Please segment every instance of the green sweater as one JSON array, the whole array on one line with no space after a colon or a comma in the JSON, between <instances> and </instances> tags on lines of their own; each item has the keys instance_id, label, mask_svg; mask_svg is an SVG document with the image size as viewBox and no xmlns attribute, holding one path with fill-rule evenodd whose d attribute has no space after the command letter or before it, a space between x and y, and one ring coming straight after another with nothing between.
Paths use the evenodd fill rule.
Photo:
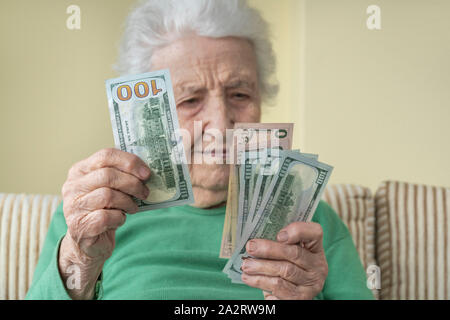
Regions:
<instances>
[{"instance_id":1,"label":"green sweater","mask_svg":"<svg viewBox=\"0 0 450 320\"><path fill-rule=\"evenodd\" d=\"M112 255L105 263L100 288L100 299L263 299L262 291L243 284L233 284L222 270L228 260L219 258L219 252L225 211L225 207L207 210L186 206L181 206L128 215L126 223L116 231L116 247ZM312 221L320 223L324 231L324 248L329 268L329 272L323 289L316 299L373 299L372 292L366 287L366 276L349 231L333 210L324 202L320 202ZM60 242L67 229L61 204L54 215L34 275L33 282L27 294L26 299L70 299L59 274L57 259Z\"/></svg>"}]
</instances>

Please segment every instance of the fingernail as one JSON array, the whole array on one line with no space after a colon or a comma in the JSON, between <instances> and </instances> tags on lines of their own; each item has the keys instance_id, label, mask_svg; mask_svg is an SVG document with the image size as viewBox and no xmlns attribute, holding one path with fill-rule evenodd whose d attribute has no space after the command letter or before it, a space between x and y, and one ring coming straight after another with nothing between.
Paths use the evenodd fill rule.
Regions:
<instances>
[{"instance_id":1,"label":"fingernail","mask_svg":"<svg viewBox=\"0 0 450 320\"><path fill-rule=\"evenodd\" d=\"M283 242L288 240L288 233L285 231L281 231L278 235L277 237L278 241Z\"/></svg>"},{"instance_id":2,"label":"fingernail","mask_svg":"<svg viewBox=\"0 0 450 320\"><path fill-rule=\"evenodd\" d=\"M147 179L150 174L150 170L149 169L145 167L141 167L139 170L140 177L143 179Z\"/></svg>"},{"instance_id":3,"label":"fingernail","mask_svg":"<svg viewBox=\"0 0 450 320\"><path fill-rule=\"evenodd\" d=\"M257 247L257 245L253 240L249 242L248 245L248 249L251 253L252 252L256 251Z\"/></svg>"}]
</instances>

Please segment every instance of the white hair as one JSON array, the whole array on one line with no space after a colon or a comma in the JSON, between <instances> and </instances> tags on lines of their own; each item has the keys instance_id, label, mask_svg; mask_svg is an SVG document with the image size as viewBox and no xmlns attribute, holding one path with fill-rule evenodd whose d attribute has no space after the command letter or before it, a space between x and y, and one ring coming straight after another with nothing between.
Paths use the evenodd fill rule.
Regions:
<instances>
[{"instance_id":1,"label":"white hair","mask_svg":"<svg viewBox=\"0 0 450 320\"><path fill-rule=\"evenodd\" d=\"M155 50L185 36L194 33L200 36L216 38L227 37L238 37L247 39L253 46L257 60L259 83L263 99L271 99L278 93L278 84L274 78L275 68L275 57L269 37L269 27L258 11L248 6L246 0L147 0L139 2L129 15L127 19L124 32L119 51L119 59L114 68L122 75L133 74L151 71L151 58Z\"/></svg>"}]
</instances>

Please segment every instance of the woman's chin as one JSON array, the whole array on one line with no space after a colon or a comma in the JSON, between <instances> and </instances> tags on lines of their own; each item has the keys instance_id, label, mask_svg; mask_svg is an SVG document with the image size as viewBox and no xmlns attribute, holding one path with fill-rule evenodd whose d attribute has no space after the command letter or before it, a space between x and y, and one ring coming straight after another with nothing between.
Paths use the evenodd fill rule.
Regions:
<instances>
[{"instance_id":1,"label":"woman's chin","mask_svg":"<svg viewBox=\"0 0 450 320\"><path fill-rule=\"evenodd\" d=\"M228 190L229 169L229 165L223 165L192 165L190 169L190 175L192 184L194 188L209 190L211 192L219 192Z\"/></svg>"},{"instance_id":2,"label":"woman's chin","mask_svg":"<svg viewBox=\"0 0 450 320\"><path fill-rule=\"evenodd\" d=\"M209 208L217 206L221 204L225 204L227 199L227 190L219 191L214 191L206 189L200 188L193 186L194 199L195 203L191 205L199 208Z\"/></svg>"}]
</instances>

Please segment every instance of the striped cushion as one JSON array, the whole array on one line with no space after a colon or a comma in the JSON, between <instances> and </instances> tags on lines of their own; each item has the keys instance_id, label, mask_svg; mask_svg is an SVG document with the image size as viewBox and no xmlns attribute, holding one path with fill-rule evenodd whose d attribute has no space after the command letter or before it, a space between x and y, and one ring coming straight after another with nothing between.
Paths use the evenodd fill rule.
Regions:
<instances>
[{"instance_id":1,"label":"striped cushion","mask_svg":"<svg viewBox=\"0 0 450 320\"><path fill-rule=\"evenodd\" d=\"M31 283L33 274L47 231L52 215L61 199L59 196L41 195L7 194L0 193L0 300L23 299Z\"/></svg>"},{"instance_id":2,"label":"striped cushion","mask_svg":"<svg viewBox=\"0 0 450 320\"><path fill-rule=\"evenodd\" d=\"M337 184L327 186L323 198L338 214L349 229L363 265L366 269L372 265L376 265L375 246L375 204L370 189L356 185L346 184ZM375 298L379 299L379 294L377 289L372 290Z\"/></svg>"},{"instance_id":3,"label":"striped cushion","mask_svg":"<svg viewBox=\"0 0 450 320\"><path fill-rule=\"evenodd\" d=\"M338 214L349 229L363 265L366 267L375 263L375 224L374 201L370 189L355 185L347 184L327 185L324 195L323 200L327 202Z\"/></svg>"},{"instance_id":4,"label":"striped cushion","mask_svg":"<svg viewBox=\"0 0 450 320\"><path fill-rule=\"evenodd\" d=\"M377 215L377 255L381 270L381 299L450 299L450 247L449 243L450 237L450 189L437 187L390 181L382 183L375 196Z\"/></svg>"},{"instance_id":5,"label":"striped cushion","mask_svg":"<svg viewBox=\"0 0 450 320\"><path fill-rule=\"evenodd\" d=\"M356 185L348 184L335 184L326 187L323 198L336 212L348 228L351 234L360 258L363 265L366 270L370 266L376 265L375 246L375 202L372 196L370 189ZM375 298L379 299L379 290L373 288L372 292Z\"/></svg>"}]
</instances>

